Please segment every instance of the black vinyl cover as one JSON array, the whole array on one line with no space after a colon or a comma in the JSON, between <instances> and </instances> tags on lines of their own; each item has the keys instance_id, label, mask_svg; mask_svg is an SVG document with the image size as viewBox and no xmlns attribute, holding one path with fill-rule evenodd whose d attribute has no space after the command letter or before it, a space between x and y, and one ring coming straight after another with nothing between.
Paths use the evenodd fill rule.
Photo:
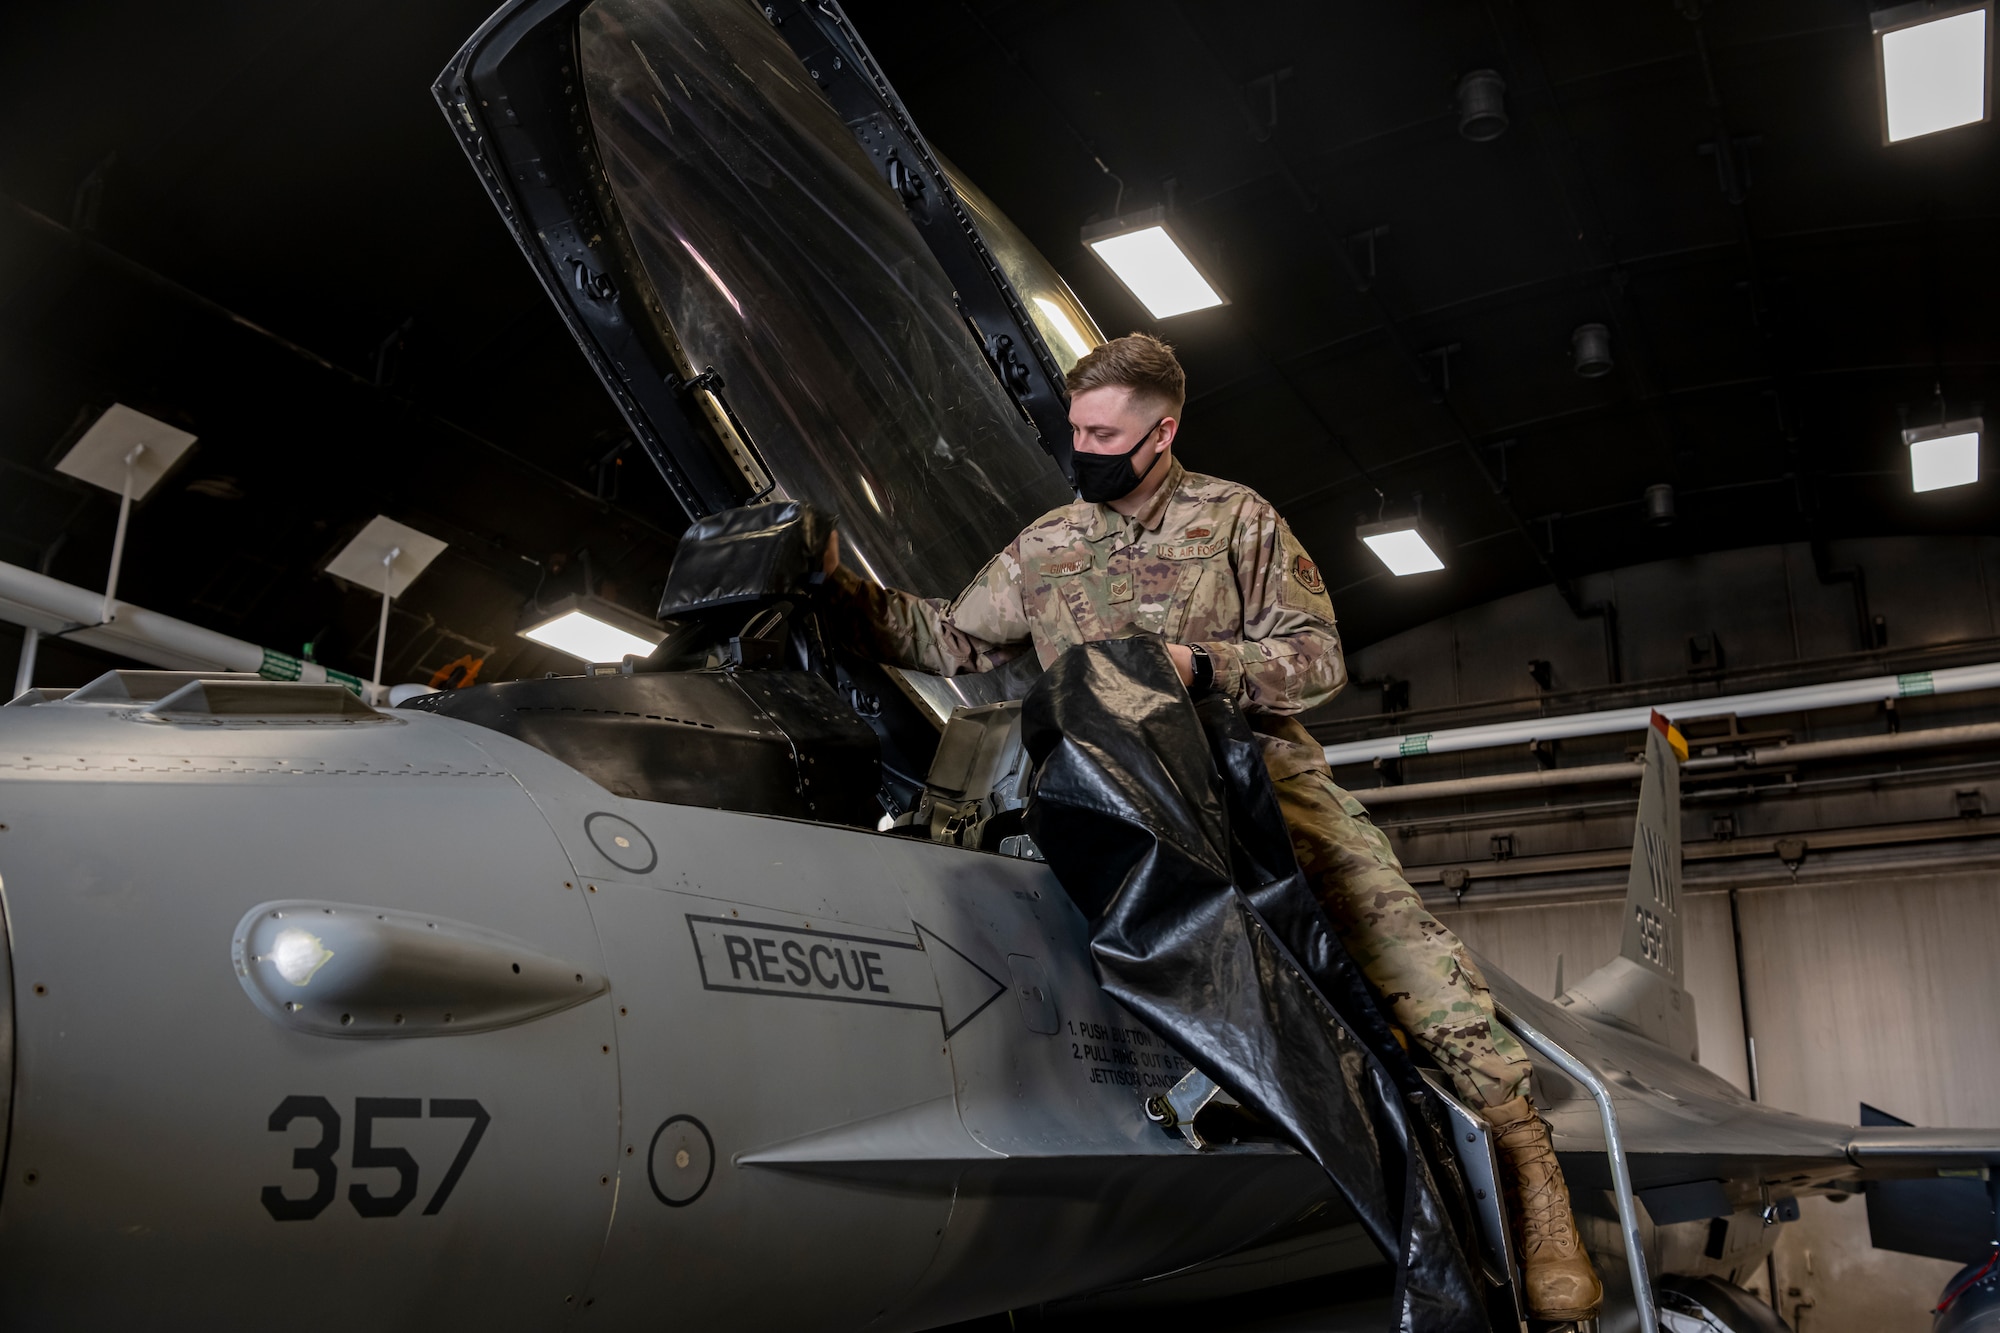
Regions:
<instances>
[{"instance_id":1,"label":"black vinyl cover","mask_svg":"<svg viewBox=\"0 0 2000 1333\"><path fill-rule=\"evenodd\" d=\"M1297 863L1255 737L1231 704L1218 698L1192 704L1160 640L1148 637L1078 645L1058 658L1024 702L1024 740L1038 770L1025 825L1066 890L1093 924L1092 953L1102 986L1247 1108L1261 1114L1324 1168L1396 1268L1397 1327L1416 1333L1489 1331L1483 1281L1475 1276L1461 1237L1471 1234L1465 1200L1439 1107L1395 1038L1365 979L1331 933Z\"/></svg>"},{"instance_id":2,"label":"black vinyl cover","mask_svg":"<svg viewBox=\"0 0 2000 1333\"><path fill-rule=\"evenodd\" d=\"M822 554L833 523L810 503L785 501L728 509L697 520L683 534L664 588L657 616L673 620L720 607L804 594L820 579Z\"/></svg>"},{"instance_id":3,"label":"black vinyl cover","mask_svg":"<svg viewBox=\"0 0 2000 1333\"><path fill-rule=\"evenodd\" d=\"M616 795L633 799L872 828L879 818L880 747L875 735L839 693L816 673L768 668L743 671L657 671L502 682L428 694L406 702L402 708L450 717L509 735L554 756Z\"/></svg>"}]
</instances>

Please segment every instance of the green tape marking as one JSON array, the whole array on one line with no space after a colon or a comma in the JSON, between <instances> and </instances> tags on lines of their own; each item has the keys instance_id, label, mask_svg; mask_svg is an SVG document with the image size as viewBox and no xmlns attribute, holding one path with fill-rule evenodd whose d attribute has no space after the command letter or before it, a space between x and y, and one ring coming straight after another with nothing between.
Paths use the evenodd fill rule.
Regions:
<instances>
[{"instance_id":1,"label":"green tape marking","mask_svg":"<svg viewBox=\"0 0 2000 1333\"><path fill-rule=\"evenodd\" d=\"M267 679L290 682L300 680L305 672L305 664L297 657L264 647L262 661L258 674ZM321 668L328 682L340 684L360 698L367 698L363 680L355 676L330 668Z\"/></svg>"},{"instance_id":2,"label":"green tape marking","mask_svg":"<svg viewBox=\"0 0 2000 1333\"><path fill-rule=\"evenodd\" d=\"M1399 755L1404 757L1428 754L1432 733L1425 733L1417 735L1402 737L1399 743Z\"/></svg>"},{"instance_id":3,"label":"green tape marking","mask_svg":"<svg viewBox=\"0 0 2000 1333\"><path fill-rule=\"evenodd\" d=\"M297 681L301 674L301 659L264 647L262 661L257 674L267 679L283 681Z\"/></svg>"},{"instance_id":4,"label":"green tape marking","mask_svg":"<svg viewBox=\"0 0 2000 1333\"><path fill-rule=\"evenodd\" d=\"M1933 674L1929 671L1908 672L1897 675L1898 696L1905 698L1927 696L1934 694Z\"/></svg>"}]
</instances>

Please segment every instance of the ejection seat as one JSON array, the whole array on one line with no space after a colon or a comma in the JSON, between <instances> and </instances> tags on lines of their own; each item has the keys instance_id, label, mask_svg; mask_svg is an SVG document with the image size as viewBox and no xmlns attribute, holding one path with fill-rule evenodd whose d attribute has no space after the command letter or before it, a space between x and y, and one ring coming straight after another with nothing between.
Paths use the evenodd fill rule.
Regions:
<instances>
[{"instance_id":1,"label":"ejection seat","mask_svg":"<svg viewBox=\"0 0 2000 1333\"><path fill-rule=\"evenodd\" d=\"M995 672L947 681L914 676L840 654L827 642L816 607L821 555L832 528L810 505L783 501L725 511L697 521L683 537L658 607L668 632L650 656L588 666L581 675L483 685L425 695L402 705L501 730L561 759L623 797L878 828L887 812L893 831L963 846L1033 855L1019 828L1027 778L1017 703L1040 668L1031 654Z\"/></svg>"},{"instance_id":2,"label":"ejection seat","mask_svg":"<svg viewBox=\"0 0 2000 1333\"><path fill-rule=\"evenodd\" d=\"M423 696L402 705L497 729L546 751L623 797L874 828L881 817L883 747L876 730L858 711L825 645L810 603L828 527L811 506L787 502L731 510L700 520L687 531L668 577L660 610L669 632L650 657L589 666L584 674L480 685Z\"/></svg>"}]
</instances>

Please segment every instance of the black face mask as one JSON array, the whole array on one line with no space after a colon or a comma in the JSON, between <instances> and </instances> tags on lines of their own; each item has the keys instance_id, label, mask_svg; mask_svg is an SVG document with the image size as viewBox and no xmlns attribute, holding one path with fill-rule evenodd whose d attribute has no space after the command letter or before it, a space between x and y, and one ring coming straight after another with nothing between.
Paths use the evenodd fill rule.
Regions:
<instances>
[{"instance_id":1,"label":"black face mask","mask_svg":"<svg viewBox=\"0 0 2000 1333\"><path fill-rule=\"evenodd\" d=\"M1145 475L1133 467L1134 456L1151 441L1154 432L1165 422L1163 417L1146 431L1132 448L1120 454L1097 454L1073 452L1072 458L1077 494L1086 502L1106 504L1124 497L1137 487Z\"/></svg>"}]
</instances>

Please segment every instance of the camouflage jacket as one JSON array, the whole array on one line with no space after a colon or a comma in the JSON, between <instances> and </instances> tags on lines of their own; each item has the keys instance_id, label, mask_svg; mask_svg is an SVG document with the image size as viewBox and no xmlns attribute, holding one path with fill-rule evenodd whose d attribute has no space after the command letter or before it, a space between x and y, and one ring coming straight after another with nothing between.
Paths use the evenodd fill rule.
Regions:
<instances>
[{"instance_id":1,"label":"camouflage jacket","mask_svg":"<svg viewBox=\"0 0 2000 1333\"><path fill-rule=\"evenodd\" d=\"M873 659L943 675L991 669L1032 647L1044 667L1075 643L1146 633L1207 649L1215 667L1214 689L1233 698L1264 738L1265 757L1275 779L1325 766L1322 751L1294 716L1336 694L1347 679L1333 611L1318 569L1268 502L1245 486L1184 470L1177 461L1145 510L1130 519L1105 506L1078 501L1040 517L994 558L954 602L927 599L868 583L842 567L831 591L837 634L847 648Z\"/></svg>"}]
</instances>

